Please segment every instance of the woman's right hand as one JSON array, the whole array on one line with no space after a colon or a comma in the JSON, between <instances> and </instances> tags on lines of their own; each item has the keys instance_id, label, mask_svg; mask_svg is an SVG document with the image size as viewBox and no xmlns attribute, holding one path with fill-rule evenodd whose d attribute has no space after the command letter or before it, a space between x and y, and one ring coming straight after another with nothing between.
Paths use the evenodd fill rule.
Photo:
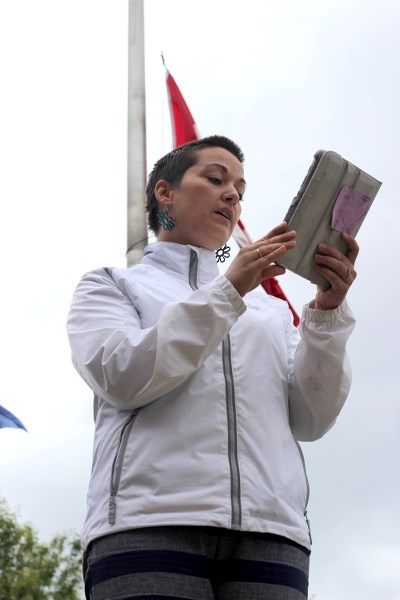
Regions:
<instances>
[{"instance_id":1,"label":"woman's right hand","mask_svg":"<svg viewBox=\"0 0 400 600\"><path fill-rule=\"evenodd\" d=\"M285 274L285 268L275 264L276 260L287 251L295 247L296 243L295 239L296 235L295 231L287 232L287 223L283 222L274 228L267 234L259 240L252 244L240 249L238 254L233 261L226 272L225 276L237 290L242 297L247 293L256 288L263 280L280 275Z\"/></svg>"}]
</instances>

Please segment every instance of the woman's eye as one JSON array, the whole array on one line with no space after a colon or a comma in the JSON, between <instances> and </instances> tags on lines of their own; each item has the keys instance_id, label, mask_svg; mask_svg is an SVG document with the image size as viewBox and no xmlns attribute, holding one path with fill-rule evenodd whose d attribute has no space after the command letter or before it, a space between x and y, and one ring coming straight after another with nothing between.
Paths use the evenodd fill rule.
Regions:
<instances>
[{"instance_id":1,"label":"woman's eye","mask_svg":"<svg viewBox=\"0 0 400 600\"><path fill-rule=\"evenodd\" d=\"M240 201L244 200L243 199L244 193L238 192L239 200Z\"/></svg>"},{"instance_id":2,"label":"woman's eye","mask_svg":"<svg viewBox=\"0 0 400 600\"><path fill-rule=\"evenodd\" d=\"M220 178L216 177L209 176L208 179L209 181L215 185L220 185L222 184L222 180Z\"/></svg>"}]
</instances>

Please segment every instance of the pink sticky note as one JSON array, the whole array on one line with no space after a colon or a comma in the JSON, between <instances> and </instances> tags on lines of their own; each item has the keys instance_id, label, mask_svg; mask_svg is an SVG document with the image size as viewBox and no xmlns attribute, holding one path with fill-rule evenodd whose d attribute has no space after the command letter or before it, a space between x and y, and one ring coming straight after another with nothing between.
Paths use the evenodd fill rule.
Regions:
<instances>
[{"instance_id":1,"label":"pink sticky note","mask_svg":"<svg viewBox=\"0 0 400 600\"><path fill-rule=\"evenodd\" d=\"M371 198L349 186L343 186L336 200L333 211L332 218L332 228L338 231L351 234L357 224L365 215L370 207L372 202Z\"/></svg>"}]
</instances>

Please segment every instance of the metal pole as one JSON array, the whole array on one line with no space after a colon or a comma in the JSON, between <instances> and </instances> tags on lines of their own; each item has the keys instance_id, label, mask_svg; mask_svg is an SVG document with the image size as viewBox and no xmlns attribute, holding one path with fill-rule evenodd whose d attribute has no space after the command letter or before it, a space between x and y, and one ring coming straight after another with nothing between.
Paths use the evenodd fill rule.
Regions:
<instances>
[{"instance_id":1,"label":"metal pole","mask_svg":"<svg viewBox=\"0 0 400 600\"><path fill-rule=\"evenodd\" d=\"M145 81L144 40L144 13L143 0L129 0L129 33L128 80L128 125L127 172L128 176L127 205L127 263L128 267L140 262L143 255L143 251L148 242L148 232L146 220L145 201L145 190L147 174L146 158Z\"/></svg>"}]
</instances>

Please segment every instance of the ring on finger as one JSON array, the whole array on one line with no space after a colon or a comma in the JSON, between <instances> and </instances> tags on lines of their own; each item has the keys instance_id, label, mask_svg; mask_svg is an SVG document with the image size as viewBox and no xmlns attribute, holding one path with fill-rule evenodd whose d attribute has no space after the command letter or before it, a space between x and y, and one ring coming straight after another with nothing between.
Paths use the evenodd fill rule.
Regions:
<instances>
[{"instance_id":1,"label":"ring on finger","mask_svg":"<svg viewBox=\"0 0 400 600\"><path fill-rule=\"evenodd\" d=\"M342 277L343 281L344 280L349 277L352 273L351 269L350 271L349 269Z\"/></svg>"},{"instance_id":2,"label":"ring on finger","mask_svg":"<svg viewBox=\"0 0 400 600\"><path fill-rule=\"evenodd\" d=\"M260 258L263 258L263 255L259 249L257 248L256 250Z\"/></svg>"}]
</instances>

